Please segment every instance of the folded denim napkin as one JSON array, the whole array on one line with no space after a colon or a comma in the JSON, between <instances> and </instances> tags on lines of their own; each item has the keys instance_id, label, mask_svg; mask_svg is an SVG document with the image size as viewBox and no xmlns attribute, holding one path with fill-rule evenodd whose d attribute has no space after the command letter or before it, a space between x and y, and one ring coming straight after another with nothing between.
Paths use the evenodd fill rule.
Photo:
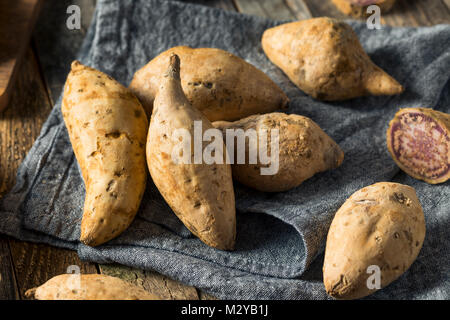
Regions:
<instances>
[{"instance_id":1,"label":"folded denim napkin","mask_svg":"<svg viewBox=\"0 0 450 320\"><path fill-rule=\"evenodd\" d=\"M78 57L83 63L108 73L125 85L129 84L135 71L161 52L175 45L222 48L236 54L265 72L284 90L291 100L289 112L313 118L345 151L345 159L341 168L316 175L295 189L282 193L262 193L235 183L237 214L237 242L235 252L225 252L210 248L191 235L171 211L150 179L138 216L130 227L120 237L93 249L78 242L85 189L60 111L61 98L51 113L34 145L19 168L16 186L0 200L0 231L19 239L46 243L77 250L82 259L104 263L115 262L143 269L152 269L188 284L198 287L220 298L240 299L327 299L322 281L323 250L328 229L334 214L347 197L360 188L379 181L395 181L413 186L416 190L426 215L427 233L423 248L417 260L407 272L392 284L370 297L385 299L450 299L450 238L450 183L431 185L413 179L400 172L388 153L385 142L385 133L389 121L398 109L404 107L430 107L450 113L450 53L448 46L450 39L450 25L421 28L384 28L380 30L369 30L364 23L349 21L374 62L385 70L406 87L406 92L398 96L368 97L341 102L326 103L314 100L293 85L282 72L267 59L262 50L260 40L264 30L282 22L173 1L151 0L99 0L93 21Z\"/></svg>"}]
</instances>

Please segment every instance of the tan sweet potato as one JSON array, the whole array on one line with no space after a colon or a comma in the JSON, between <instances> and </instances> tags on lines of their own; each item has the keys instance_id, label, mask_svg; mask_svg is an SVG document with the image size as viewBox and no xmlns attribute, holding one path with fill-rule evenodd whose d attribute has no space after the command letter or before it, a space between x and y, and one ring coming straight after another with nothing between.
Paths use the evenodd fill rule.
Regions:
<instances>
[{"instance_id":1,"label":"tan sweet potato","mask_svg":"<svg viewBox=\"0 0 450 320\"><path fill-rule=\"evenodd\" d=\"M127 228L133 220L140 204L145 188L146 178L145 145L148 122L145 112L138 100L129 90L107 75L99 71L83 65L75 60L65 85L62 106L62 112L76 158L80 166L86 189L86 196L84 206L80 240L84 243L91 246L97 246L117 236Z\"/></svg>"},{"instance_id":2,"label":"tan sweet potato","mask_svg":"<svg viewBox=\"0 0 450 320\"><path fill-rule=\"evenodd\" d=\"M201 48L195 49L184 46L179 46L170 49L160 54L135 73L134 77L129 87L141 101L149 115L151 114L152 106L160 84L160 76L166 71L168 58L173 54L177 54L181 61L181 83L185 94L192 106L203 112L210 121L223 120L233 121L257 113L264 113L286 108L289 100L284 93L269 77L257 68L238 57L226 51L213 48Z\"/></svg>"},{"instance_id":3,"label":"tan sweet potato","mask_svg":"<svg viewBox=\"0 0 450 320\"><path fill-rule=\"evenodd\" d=\"M62 274L54 277L38 287L26 291L25 296L28 298L33 298L39 300L162 300L158 296L132 284L115 277L98 274L82 274L78 275L70 274Z\"/></svg>"},{"instance_id":4,"label":"tan sweet potato","mask_svg":"<svg viewBox=\"0 0 450 320\"><path fill-rule=\"evenodd\" d=\"M351 16L358 18L364 17L368 15L367 8L371 5L376 5L380 8L381 14L386 13L392 8L396 1L397 0L331 0L339 10L345 14Z\"/></svg>"},{"instance_id":5,"label":"tan sweet potato","mask_svg":"<svg viewBox=\"0 0 450 320\"><path fill-rule=\"evenodd\" d=\"M448 114L434 110L425 108L405 108L398 111L390 123L386 135L388 149L392 157L399 167L410 176L428 182L426 183L435 184L446 182L450 177L450 114Z\"/></svg>"},{"instance_id":6,"label":"tan sweet potato","mask_svg":"<svg viewBox=\"0 0 450 320\"><path fill-rule=\"evenodd\" d=\"M403 92L403 87L394 79L373 63L362 47L355 32L348 24L334 19L323 17L284 24L265 31L262 38L262 46L268 58L276 65L283 70L293 83L306 93L317 99L329 101L349 99L369 95L394 95Z\"/></svg>"},{"instance_id":7,"label":"tan sweet potato","mask_svg":"<svg viewBox=\"0 0 450 320\"><path fill-rule=\"evenodd\" d=\"M245 139L245 150L241 150L244 144L239 144L237 140L233 142L235 159L232 166L233 178L245 185L249 186L258 190L268 192L275 192L286 191L299 185L304 181L317 173L339 167L343 161L344 153L336 143L314 122L309 118L293 114L289 115L282 113L271 113L262 115L255 115L233 122L218 121L212 124L222 130L228 146L230 142L226 132L228 129L239 130L250 133L249 129L256 131L255 139ZM264 133L268 138L267 148L271 153L271 133L273 129L278 129L279 145L279 157L274 156L270 162L263 164L258 156L258 163L250 164L249 150L259 149L259 137ZM279 168L275 174L262 174L261 168L267 167ZM245 163L238 164L237 153L245 151ZM228 136L234 140L234 136Z\"/></svg>"},{"instance_id":8,"label":"tan sweet potato","mask_svg":"<svg viewBox=\"0 0 450 320\"><path fill-rule=\"evenodd\" d=\"M175 213L191 232L208 245L215 248L226 250L230 250L234 248L236 229L235 202L230 165L225 162L225 147L219 131L217 141L222 148L222 154L215 154L222 159L222 164L214 163L206 164L202 158L197 162L193 151L196 147L195 134L195 121L202 126L200 132L203 136L205 130L214 128L209 120L199 111L191 106L183 92L180 79L180 61L177 55L172 55L170 59L170 65L164 77L161 78L161 86L154 102L154 107L149 130L147 145L147 162L153 181L166 201ZM182 130L187 133L193 140L188 152L178 151L177 147L185 138L177 135ZM200 140L200 152L204 150L206 145ZM184 155L190 163L181 161ZM169 64L169 57L165 63Z\"/></svg>"},{"instance_id":9,"label":"tan sweet potato","mask_svg":"<svg viewBox=\"0 0 450 320\"><path fill-rule=\"evenodd\" d=\"M335 215L328 233L323 269L324 284L328 294L338 299L357 299L371 294L395 280L410 267L420 252L425 236L425 223L423 211L414 189L408 186L396 183L382 182L364 188L354 193L342 206Z\"/></svg>"}]
</instances>

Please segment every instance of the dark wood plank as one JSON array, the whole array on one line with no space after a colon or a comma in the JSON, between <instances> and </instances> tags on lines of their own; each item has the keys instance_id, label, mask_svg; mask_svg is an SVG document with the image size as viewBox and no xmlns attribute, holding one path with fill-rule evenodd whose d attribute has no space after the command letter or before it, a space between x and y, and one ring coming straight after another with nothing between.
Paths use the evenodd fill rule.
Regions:
<instances>
[{"instance_id":1,"label":"dark wood plank","mask_svg":"<svg viewBox=\"0 0 450 320\"><path fill-rule=\"evenodd\" d=\"M188 0L187 2L195 4L224 9L230 11L236 11L235 5L234 5L232 0Z\"/></svg>"},{"instance_id":2,"label":"dark wood plank","mask_svg":"<svg viewBox=\"0 0 450 320\"><path fill-rule=\"evenodd\" d=\"M291 20L297 18L293 12L286 4L283 0L234 0L237 10L242 13L248 14L280 20Z\"/></svg>"},{"instance_id":3,"label":"dark wood plank","mask_svg":"<svg viewBox=\"0 0 450 320\"><path fill-rule=\"evenodd\" d=\"M196 289L194 287L185 285L153 271L146 271L115 264L111 264L107 265L100 265L100 273L112 276L117 277L141 287L157 295L163 299L172 300L198 300L199 296Z\"/></svg>"},{"instance_id":4,"label":"dark wood plank","mask_svg":"<svg viewBox=\"0 0 450 320\"><path fill-rule=\"evenodd\" d=\"M323 0L319 1L315 0L304 0L304 1L309 9L313 17L317 17L326 16L341 19L345 19L349 18L349 17L340 12L331 1L332 0Z\"/></svg>"},{"instance_id":5,"label":"dark wood plank","mask_svg":"<svg viewBox=\"0 0 450 320\"><path fill-rule=\"evenodd\" d=\"M443 2L447 7L450 11L450 0L443 0Z\"/></svg>"},{"instance_id":6,"label":"dark wood plank","mask_svg":"<svg viewBox=\"0 0 450 320\"><path fill-rule=\"evenodd\" d=\"M430 0L426 1L416 0L398 0L392 10L388 13L382 16L383 22L389 25L396 26L430 26L443 23L450 23L450 11L446 4L440 0Z\"/></svg>"},{"instance_id":7,"label":"dark wood plank","mask_svg":"<svg viewBox=\"0 0 450 320\"><path fill-rule=\"evenodd\" d=\"M46 86L53 104L57 100L62 90L67 75L70 70L70 64L75 59L81 45L89 27L95 8L96 0L46 0L42 8L33 36L36 41L37 53L43 72ZM71 5L76 5L80 7L81 11L81 30L68 30L66 23L68 17L67 8Z\"/></svg>"},{"instance_id":8,"label":"dark wood plank","mask_svg":"<svg viewBox=\"0 0 450 320\"><path fill-rule=\"evenodd\" d=\"M286 5L291 9L297 19L300 20L308 19L312 18L312 15L307 5L304 0L284 0L286 1Z\"/></svg>"},{"instance_id":9,"label":"dark wood plank","mask_svg":"<svg viewBox=\"0 0 450 320\"><path fill-rule=\"evenodd\" d=\"M430 0L426 1L418 0L398 0L391 11L382 15L381 23L393 26L429 26L442 23L450 23L450 14L448 4L441 0ZM325 16L341 19L351 19L351 17L345 15L338 10L330 0L319 1L313 0L304 0L314 17ZM450 0L445 0L446 2L450 2Z\"/></svg>"},{"instance_id":10,"label":"dark wood plank","mask_svg":"<svg viewBox=\"0 0 450 320\"><path fill-rule=\"evenodd\" d=\"M38 65L32 50L28 49L20 69L18 78L9 105L0 116L0 174L0 188L3 193L11 189L15 182L15 176L19 165L32 145L38 134L52 107L39 72ZM40 244L33 244L10 239L9 244L12 261L14 266L17 285L20 297L22 297L25 290L39 285L58 274L65 273L69 265L79 265L83 272L97 272L95 265L81 262L75 252L56 248ZM3 243L2 248L6 248Z\"/></svg>"},{"instance_id":11,"label":"dark wood plank","mask_svg":"<svg viewBox=\"0 0 450 320\"><path fill-rule=\"evenodd\" d=\"M78 257L76 252L74 251L57 248L42 244L37 244L12 240L10 240L11 253L13 258L20 295L23 299L25 290L39 286L54 276L69 272L68 268L73 266L78 267L81 274L90 273L98 273L95 265L90 263L82 262Z\"/></svg>"},{"instance_id":12,"label":"dark wood plank","mask_svg":"<svg viewBox=\"0 0 450 320\"><path fill-rule=\"evenodd\" d=\"M49 101L38 70L38 65L31 49L28 49L19 70L18 76L9 105L0 115L0 196L14 186L16 173L19 165L32 145L39 133L41 127L51 110L52 106Z\"/></svg>"},{"instance_id":13,"label":"dark wood plank","mask_svg":"<svg viewBox=\"0 0 450 320\"><path fill-rule=\"evenodd\" d=\"M10 251L7 237L1 236L0 239L0 300L14 300L19 299L20 296L15 277L14 269L10 253Z\"/></svg>"},{"instance_id":14,"label":"dark wood plank","mask_svg":"<svg viewBox=\"0 0 450 320\"><path fill-rule=\"evenodd\" d=\"M9 101L11 95L11 91L19 68L20 62L28 46L32 30L41 6L41 0L18 0L14 1L0 1L0 93L0 110L6 107Z\"/></svg>"}]
</instances>

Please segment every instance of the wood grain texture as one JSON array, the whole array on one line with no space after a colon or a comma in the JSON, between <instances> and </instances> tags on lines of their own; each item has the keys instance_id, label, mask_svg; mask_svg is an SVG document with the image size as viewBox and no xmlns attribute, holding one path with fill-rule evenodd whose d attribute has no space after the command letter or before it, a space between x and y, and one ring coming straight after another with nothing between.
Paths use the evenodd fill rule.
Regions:
<instances>
[{"instance_id":1,"label":"wood grain texture","mask_svg":"<svg viewBox=\"0 0 450 320\"><path fill-rule=\"evenodd\" d=\"M450 0L443 0L443 2L447 7L450 11Z\"/></svg>"},{"instance_id":2,"label":"wood grain texture","mask_svg":"<svg viewBox=\"0 0 450 320\"><path fill-rule=\"evenodd\" d=\"M319 1L315 0L304 0L304 1L309 9L313 17L317 17L326 16L341 19L348 19L349 17L340 12L331 1L332 0L323 0Z\"/></svg>"},{"instance_id":3,"label":"wood grain texture","mask_svg":"<svg viewBox=\"0 0 450 320\"><path fill-rule=\"evenodd\" d=\"M37 44L38 62L29 48L20 70L17 85L13 88L11 101L8 107L0 116L0 195L8 191L14 185L17 168L39 133L41 127L61 91L72 60L75 56L88 28L96 0L46 0L38 29L33 36ZM81 262L75 252L42 245L21 242L0 237L0 299L16 299L21 297L26 289L40 285L54 275L65 273L69 265L79 265L82 273L94 273L99 272L115 276L139 285L159 295L165 299L216 299L210 295L170 279L155 272L139 270L117 265L100 265L98 270L95 264ZM339 12L329 0L262 0L190 0L189 2L233 11L237 8L243 13L254 14L279 20L304 19L314 16L330 16L338 18L349 18ZM399 0L392 13L383 17L383 21L392 25L428 25L445 22L449 23L449 8L450 0ZM66 9L69 4L76 4L80 6L82 15L82 30L68 30L65 26L67 16ZM39 73L39 61L43 74Z\"/></svg>"},{"instance_id":4,"label":"wood grain texture","mask_svg":"<svg viewBox=\"0 0 450 320\"><path fill-rule=\"evenodd\" d=\"M312 18L312 14L304 0L285 0L286 4L293 12L296 18L296 19L301 20L308 19Z\"/></svg>"},{"instance_id":5,"label":"wood grain texture","mask_svg":"<svg viewBox=\"0 0 450 320\"><path fill-rule=\"evenodd\" d=\"M230 11L236 11L236 8L232 0L188 0L187 2L194 4L203 5L216 8L224 9Z\"/></svg>"},{"instance_id":6,"label":"wood grain texture","mask_svg":"<svg viewBox=\"0 0 450 320\"><path fill-rule=\"evenodd\" d=\"M55 276L69 272L69 267L73 266L78 267L81 274L92 273L98 273L95 265L90 263L82 262L75 251L67 250L50 246L43 244L38 244L12 240L11 238L10 246L15 268L20 296L23 300L25 291L31 288L37 287Z\"/></svg>"},{"instance_id":7,"label":"wood grain texture","mask_svg":"<svg viewBox=\"0 0 450 320\"><path fill-rule=\"evenodd\" d=\"M75 59L84 39L90 24L95 8L96 0L46 0L42 7L33 37L36 41L37 53L43 71L43 75L47 89L53 104L57 99L61 92L70 68L71 62ZM70 15L67 12L67 8L71 5L77 5L81 10L81 29L69 30L66 23Z\"/></svg>"},{"instance_id":8,"label":"wood grain texture","mask_svg":"<svg viewBox=\"0 0 450 320\"><path fill-rule=\"evenodd\" d=\"M382 16L382 21L388 25L397 26L430 26L445 23L450 23L450 12L448 6L441 0L429 0L425 1L419 0L398 0L391 11Z\"/></svg>"},{"instance_id":9,"label":"wood grain texture","mask_svg":"<svg viewBox=\"0 0 450 320\"><path fill-rule=\"evenodd\" d=\"M242 13L248 14L280 20L291 20L296 18L294 13L286 4L283 0L234 0L237 10Z\"/></svg>"},{"instance_id":10,"label":"wood grain texture","mask_svg":"<svg viewBox=\"0 0 450 320\"><path fill-rule=\"evenodd\" d=\"M113 276L132 283L145 289L157 295L166 300L198 300L199 298L197 291L194 287L185 285L153 271L146 271L115 264L110 264L108 265L100 265L100 270L102 274Z\"/></svg>"},{"instance_id":11,"label":"wood grain texture","mask_svg":"<svg viewBox=\"0 0 450 320\"><path fill-rule=\"evenodd\" d=\"M448 5L442 0L429 0L425 1L421 0L398 0L391 11L381 16L381 23L392 26L429 26L444 23L450 23L450 13ZM338 10L330 0L319 1L313 0L304 0L314 17L325 16L341 19L351 19L351 17L345 15ZM450 0L444 0L449 2ZM364 19L359 20L364 21Z\"/></svg>"},{"instance_id":12,"label":"wood grain texture","mask_svg":"<svg viewBox=\"0 0 450 320\"><path fill-rule=\"evenodd\" d=\"M12 262L8 241L7 237L1 236L0 239L0 300L15 300L20 298L19 292L16 281L15 277L14 266Z\"/></svg>"},{"instance_id":13,"label":"wood grain texture","mask_svg":"<svg viewBox=\"0 0 450 320\"><path fill-rule=\"evenodd\" d=\"M20 63L28 45L32 30L41 6L41 0L17 0L13 1L0 1L0 92L0 110L4 109L7 105L9 101Z\"/></svg>"},{"instance_id":14,"label":"wood grain texture","mask_svg":"<svg viewBox=\"0 0 450 320\"><path fill-rule=\"evenodd\" d=\"M19 71L17 81L9 105L0 116L0 188L2 193L11 189L15 182L15 178L18 167L35 140L52 107L42 81L36 59L31 49L28 50ZM9 239L12 261L14 266L17 285L20 297L22 297L25 290L39 285L58 274L65 273L69 265L79 265L82 271L86 273L97 272L95 265L82 263L75 252L56 248L40 244L33 244ZM3 243L2 249L6 248Z\"/></svg>"}]
</instances>

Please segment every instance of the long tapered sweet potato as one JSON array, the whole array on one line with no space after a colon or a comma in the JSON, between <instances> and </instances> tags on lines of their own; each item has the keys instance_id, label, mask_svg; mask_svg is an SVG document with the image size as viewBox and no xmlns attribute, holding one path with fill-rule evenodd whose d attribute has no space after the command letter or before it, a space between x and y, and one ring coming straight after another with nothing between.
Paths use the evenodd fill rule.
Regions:
<instances>
[{"instance_id":1,"label":"long tapered sweet potato","mask_svg":"<svg viewBox=\"0 0 450 320\"><path fill-rule=\"evenodd\" d=\"M230 164L226 163L226 151L220 132L215 140L222 149L216 151L215 156L222 160L222 164L215 162L207 164L202 156L206 146L202 140L196 141L196 130L203 137L206 130L214 128L206 116L192 106L184 94L181 86L180 75L180 61L178 55L171 55L170 64L165 76L161 78L161 85L158 93L155 98L147 142L147 162L153 181L166 201L175 213L191 232L208 245L215 248L226 250L230 250L234 248L236 230L235 201ZM177 148L181 142L192 141L191 145L187 152ZM196 159L195 149L200 148L200 159ZM169 64L169 56L165 63Z\"/></svg>"},{"instance_id":2,"label":"long tapered sweet potato","mask_svg":"<svg viewBox=\"0 0 450 320\"><path fill-rule=\"evenodd\" d=\"M234 160L232 166L233 178L246 185L261 191L270 192L286 191L299 185L316 173L336 168L341 165L345 154L336 143L314 122L309 118L294 114L289 115L282 113L270 113L262 115L255 115L233 122L218 121L213 123L215 127L221 129L229 147L232 141ZM250 163L249 150L260 150L263 143L259 143L261 135L267 135L267 144L268 153L272 156L270 161L262 164L259 155L256 163ZM278 129L278 156L273 153L271 142L276 137L271 135L273 129ZM243 130L248 136L244 143L239 144L238 138L234 139L237 130ZM238 163L238 153L242 151L245 155L245 163ZM265 175L260 168L274 168ZM251 136L253 129L257 133L252 140ZM227 130L232 134L228 135Z\"/></svg>"},{"instance_id":3,"label":"long tapered sweet potato","mask_svg":"<svg viewBox=\"0 0 450 320\"><path fill-rule=\"evenodd\" d=\"M266 74L242 59L226 51L214 48L192 48L184 46L179 46L170 49L160 54L135 73L134 77L129 87L141 101L147 112L150 116L155 97L159 88L161 77L167 67L167 61L172 54L176 54L180 57L182 70L181 77L181 82L184 93L192 106L203 112L210 121L224 120L233 121L253 114L270 112L287 107L288 99L284 93Z\"/></svg>"},{"instance_id":4,"label":"long tapered sweet potato","mask_svg":"<svg viewBox=\"0 0 450 320\"><path fill-rule=\"evenodd\" d=\"M368 15L367 8L372 5L376 5L379 7L382 14L388 12L392 8L396 1L397 0L332 0L336 7L342 12L347 15L359 18L364 17Z\"/></svg>"},{"instance_id":5,"label":"long tapered sweet potato","mask_svg":"<svg viewBox=\"0 0 450 320\"><path fill-rule=\"evenodd\" d=\"M369 295L386 286L403 274L410 267L417 257L422 247L426 231L424 214L414 188L402 184L386 182L381 182L363 188L357 191L347 199L337 212L331 224L327 237L323 269L323 279L326 291L331 296L338 299L357 299Z\"/></svg>"},{"instance_id":6,"label":"long tapered sweet potato","mask_svg":"<svg viewBox=\"0 0 450 320\"><path fill-rule=\"evenodd\" d=\"M394 95L403 92L403 87L393 78L373 63L362 47L355 32L347 23L324 17L284 24L265 31L262 38L262 46L268 58L276 65L283 70L293 83L306 93L317 99L326 101L343 100L369 95Z\"/></svg>"},{"instance_id":7,"label":"long tapered sweet potato","mask_svg":"<svg viewBox=\"0 0 450 320\"><path fill-rule=\"evenodd\" d=\"M76 158L80 166L86 189L80 241L91 246L99 245L117 236L127 228L135 217L145 189L146 178L145 145L148 122L144 109L135 96L126 88L106 74L75 61L69 74L65 85L62 106L62 113Z\"/></svg>"},{"instance_id":8,"label":"long tapered sweet potato","mask_svg":"<svg viewBox=\"0 0 450 320\"><path fill-rule=\"evenodd\" d=\"M425 108L405 108L398 111L390 123L386 135L388 149L392 157L399 167L410 176L427 182L431 184L436 184L446 182L450 177L450 114L448 114L434 110Z\"/></svg>"},{"instance_id":9,"label":"long tapered sweet potato","mask_svg":"<svg viewBox=\"0 0 450 320\"><path fill-rule=\"evenodd\" d=\"M39 300L162 300L158 296L132 284L115 277L98 274L63 274L52 278L40 286L26 291L25 296L28 298L33 298Z\"/></svg>"}]
</instances>

